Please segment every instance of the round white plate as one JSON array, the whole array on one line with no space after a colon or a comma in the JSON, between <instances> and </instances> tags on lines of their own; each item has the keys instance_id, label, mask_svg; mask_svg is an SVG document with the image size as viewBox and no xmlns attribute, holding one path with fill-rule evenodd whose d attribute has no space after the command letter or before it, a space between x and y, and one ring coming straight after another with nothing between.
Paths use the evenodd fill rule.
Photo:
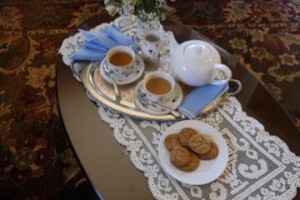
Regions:
<instances>
[{"instance_id":1,"label":"round white plate","mask_svg":"<svg viewBox=\"0 0 300 200\"><path fill-rule=\"evenodd\" d=\"M144 93L145 93L143 83L143 81L139 82L135 89L134 95L135 101L135 105L141 110L147 113L155 115L164 115L169 113L169 111L167 111L149 104L143 104L142 101L141 103L137 97L137 91L140 90ZM167 98L163 101L160 104L169 108L175 110L179 107L182 102L183 98L183 94L181 89L180 86L176 83L174 91L169 95L171 96Z\"/></svg>"},{"instance_id":2,"label":"round white plate","mask_svg":"<svg viewBox=\"0 0 300 200\"><path fill-rule=\"evenodd\" d=\"M138 79L143 75L145 68L144 62L140 56L136 55L136 59L134 61L132 71L130 74L126 75L119 75L115 74L115 81L117 85L123 85L127 84L132 83ZM105 74L104 69L105 59L103 59L99 67L100 67L100 71L101 75L107 82L112 83L112 79Z\"/></svg>"},{"instance_id":3,"label":"round white plate","mask_svg":"<svg viewBox=\"0 0 300 200\"><path fill-rule=\"evenodd\" d=\"M211 126L203 122L196 120L185 120L174 124L166 130L161 138L159 145L159 158L162 166L167 173L179 181L183 183L194 185L201 185L209 183L213 181L219 177L224 171L227 165L228 161L228 150L226 142L220 132ZM194 171L190 172L185 172L180 170L170 162L170 152L165 148L164 141L167 135L174 133L179 133L181 129L186 128L184 127L189 127L195 129L201 134L206 135L216 143L219 149L219 153L217 158L208 161L200 160L200 164L198 168Z\"/></svg>"}]
</instances>

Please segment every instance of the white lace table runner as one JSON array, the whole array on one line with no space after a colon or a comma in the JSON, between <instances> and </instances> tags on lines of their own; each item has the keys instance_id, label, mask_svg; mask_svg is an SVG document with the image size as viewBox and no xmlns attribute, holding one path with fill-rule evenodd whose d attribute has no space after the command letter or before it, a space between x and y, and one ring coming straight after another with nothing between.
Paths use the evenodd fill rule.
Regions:
<instances>
[{"instance_id":1,"label":"white lace table runner","mask_svg":"<svg viewBox=\"0 0 300 200\"><path fill-rule=\"evenodd\" d=\"M200 120L216 128L223 136L227 143L229 151L229 161L226 169L222 175L216 180L209 184L200 186L183 184L177 181L164 172L160 165L158 155L158 145L162 132L176 122L163 122L135 119L117 112L105 107L94 99L89 93L87 93L90 99L97 102L99 114L102 120L109 124L113 129L114 136L119 143L127 148L130 153L130 158L135 167L143 172L148 181L149 188L156 199L168 200L169 199L210 199L214 200L221 199L247 199L251 200L276 199L291 199L296 195L297 189L300 185L300 158L290 151L287 145L278 137L269 135L258 121L248 116L242 109L240 104L236 98L232 97L226 102L224 106L213 113ZM65 40L62 45L60 52L64 57L64 62L69 65L68 55L72 54L82 41L82 37L78 34ZM82 81L80 71L83 66L75 65L71 68L77 81ZM96 31L100 27L97 27L91 31Z\"/></svg>"},{"instance_id":2,"label":"white lace table runner","mask_svg":"<svg viewBox=\"0 0 300 200\"><path fill-rule=\"evenodd\" d=\"M237 99L232 96L223 108L201 120L211 125L221 132L227 143L229 151L229 161L225 172L216 180L212 183L200 186L193 186L179 183L164 172L160 166L158 156L158 144L164 130L176 122L162 122L133 119L125 115L119 114L98 104L100 117L113 128L113 132L116 139L119 143L125 146L130 153L130 158L132 162L139 170L143 171L148 180L149 187L155 198L160 199L247 199L255 200L268 199L291 199L296 195L296 191L300 184L300 159L290 152L286 144L276 136L270 136L259 122L248 116L242 111L241 106Z\"/></svg>"}]
</instances>

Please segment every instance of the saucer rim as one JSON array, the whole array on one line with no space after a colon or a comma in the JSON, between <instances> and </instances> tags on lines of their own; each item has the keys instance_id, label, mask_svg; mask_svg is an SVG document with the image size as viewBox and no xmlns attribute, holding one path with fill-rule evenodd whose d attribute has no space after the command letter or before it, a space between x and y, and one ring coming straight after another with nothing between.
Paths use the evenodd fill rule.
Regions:
<instances>
[{"instance_id":1,"label":"saucer rim","mask_svg":"<svg viewBox=\"0 0 300 200\"><path fill-rule=\"evenodd\" d=\"M134 101L136 108L140 109L140 110L149 113L147 114L156 115L165 115L170 113L170 111L163 111L161 112L148 109L142 105L138 99L136 97L137 90L143 87L143 81L140 81L137 85L134 91ZM175 110L180 107L181 104L183 100L183 94L182 90L180 86L176 81L175 83L175 88L178 88L180 94L178 100L178 106L177 104L174 108L170 108L174 110ZM173 93L174 95L174 92Z\"/></svg>"},{"instance_id":2,"label":"saucer rim","mask_svg":"<svg viewBox=\"0 0 300 200\"><path fill-rule=\"evenodd\" d=\"M132 77L132 78L127 81L123 82L119 82L118 80L115 81L117 85L125 85L130 84L136 81L137 80L144 74L145 70L145 65L143 60L140 56L136 55L136 59L139 59L140 63L141 64L136 64L136 60L135 62L134 60L133 69L140 69L140 71L137 75ZM104 66L105 58L101 61L101 62L99 66L100 72L101 77L107 82L112 84L113 82L109 77L105 75L103 67ZM120 77L119 75L118 78ZM138 67L135 67L136 66Z\"/></svg>"}]
</instances>

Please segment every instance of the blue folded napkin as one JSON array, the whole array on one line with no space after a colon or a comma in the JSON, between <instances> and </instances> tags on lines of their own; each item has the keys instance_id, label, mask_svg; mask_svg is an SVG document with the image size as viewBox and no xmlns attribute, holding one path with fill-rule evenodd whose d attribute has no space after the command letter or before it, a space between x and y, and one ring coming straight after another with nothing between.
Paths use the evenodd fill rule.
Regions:
<instances>
[{"instance_id":1,"label":"blue folded napkin","mask_svg":"<svg viewBox=\"0 0 300 200\"><path fill-rule=\"evenodd\" d=\"M131 46L134 44L132 40L132 39L122 32L113 24L112 25L104 27L105 28L100 29L98 33L94 34L90 32L82 30L79 30L85 39L85 40L80 46L78 50L73 54L70 57L71 60L82 60L99 61L103 59L109 49L115 46L122 45L127 46Z\"/></svg>"},{"instance_id":2,"label":"blue folded napkin","mask_svg":"<svg viewBox=\"0 0 300 200\"><path fill-rule=\"evenodd\" d=\"M180 107L179 108L179 112L180 112L185 115L189 118L193 118L195 117L208 105L220 95L227 91L228 87L228 84L218 85L213 85L210 84L206 85L197 87L190 92L190 93L186 95Z\"/></svg>"}]
</instances>

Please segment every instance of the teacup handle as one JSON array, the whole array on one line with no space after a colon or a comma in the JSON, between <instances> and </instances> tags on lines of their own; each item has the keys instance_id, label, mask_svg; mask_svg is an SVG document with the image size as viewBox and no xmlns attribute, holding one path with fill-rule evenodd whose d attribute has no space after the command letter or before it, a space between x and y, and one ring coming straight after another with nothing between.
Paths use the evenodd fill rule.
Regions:
<instances>
[{"instance_id":1,"label":"teacup handle","mask_svg":"<svg viewBox=\"0 0 300 200\"><path fill-rule=\"evenodd\" d=\"M134 44L140 46L141 41L141 37L138 35L134 35L132 38L134 42Z\"/></svg>"},{"instance_id":2,"label":"teacup handle","mask_svg":"<svg viewBox=\"0 0 300 200\"><path fill-rule=\"evenodd\" d=\"M209 83L215 85L219 85L227 83L231 78L232 77L232 73L229 67L223 64L216 64L214 67L214 75L212 81Z\"/></svg>"},{"instance_id":3,"label":"teacup handle","mask_svg":"<svg viewBox=\"0 0 300 200\"><path fill-rule=\"evenodd\" d=\"M134 43L132 47L131 45L131 47L136 53L141 54L140 50L141 44L141 37L139 35L135 35L131 37L133 38L132 39Z\"/></svg>"}]
</instances>

